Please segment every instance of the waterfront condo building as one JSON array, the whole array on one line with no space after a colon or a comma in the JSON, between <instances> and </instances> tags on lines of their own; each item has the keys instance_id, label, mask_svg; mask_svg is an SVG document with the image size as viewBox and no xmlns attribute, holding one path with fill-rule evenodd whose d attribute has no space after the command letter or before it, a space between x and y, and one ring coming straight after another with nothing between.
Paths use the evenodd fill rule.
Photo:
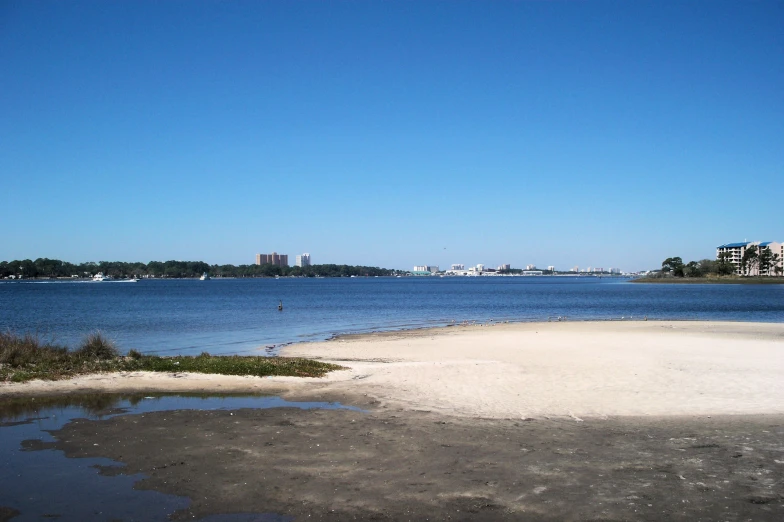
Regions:
<instances>
[{"instance_id":1,"label":"waterfront condo building","mask_svg":"<svg viewBox=\"0 0 784 522\"><path fill-rule=\"evenodd\" d=\"M777 242L760 242L745 242L731 243L718 246L716 250L716 259L720 259L722 255L735 266L735 275L766 276L780 275L784 272L784 244ZM777 262L773 264L768 268L761 270L758 262L753 263L746 267L746 274L743 273L743 257L746 252L752 246L756 246L759 254L759 251L766 248L770 250L772 254L778 254Z\"/></svg>"},{"instance_id":2,"label":"waterfront condo building","mask_svg":"<svg viewBox=\"0 0 784 522\"><path fill-rule=\"evenodd\" d=\"M279 254L275 252L271 254L256 254L256 265L271 264L277 266L288 266L288 255L284 254Z\"/></svg>"},{"instance_id":3,"label":"waterfront condo building","mask_svg":"<svg viewBox=\"0 0 784 522\"><path fill-rule=\"evenodd\" d=\"M311 258L309 253L303 253L305 254L298 255L296 256L295 261L295 266L302 267L311 266Z\"/></svg>"}]
</instances>

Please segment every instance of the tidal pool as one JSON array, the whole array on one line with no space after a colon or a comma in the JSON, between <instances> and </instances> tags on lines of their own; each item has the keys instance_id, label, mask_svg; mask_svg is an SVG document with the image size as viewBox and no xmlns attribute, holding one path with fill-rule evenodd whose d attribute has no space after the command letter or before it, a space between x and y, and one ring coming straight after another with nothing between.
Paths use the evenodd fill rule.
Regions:
<instances>
[{"instance_id":1,"label":"tidal pool","mask_svg":"<svg viewBox=\"0 0 784 522\"><path fill-rule=\"evenodd\" d=\"M136 394L131 395L94 394L66 396L0 399L0 519L12 515L14 521L53 519L64 521L103 520L125 520L164 521L177 511L189 507L190 498L133 488L143 478L142 474L128 475L113 472L112 468L122 469L123 464L106 458L66 458L61 451L51 448L54 441L51 432L58 430L74 419L81 418L100 420L120 415L130 415L162 411L187 410L233 410L249 408L349 409L361 411L354 407L325 402L291 402L275 396L233 395ZM206 522L284 522L292 519L276 513L243 513L209 516L201 519Z\"/></svg>"}]
</instances>

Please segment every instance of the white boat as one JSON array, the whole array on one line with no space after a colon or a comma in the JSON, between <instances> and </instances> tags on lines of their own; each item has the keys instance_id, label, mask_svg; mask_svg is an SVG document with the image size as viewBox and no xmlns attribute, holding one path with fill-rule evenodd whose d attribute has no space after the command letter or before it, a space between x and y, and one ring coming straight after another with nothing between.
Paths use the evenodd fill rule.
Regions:
<instances>
[{"instance_id":1,"label":"white boat","mask_svg":"<svg viewBox=\"0 0 784 522\"><path fill-rule=\"evenodd\" d=\"M208 273L206 272L204 272L200 278L200 280L204 281L205 280L210 280L210 277Z\"/></svg>"},{"instance_id":2,"label":"white boat","mask_svg":"<svg viewBox=\"0 0 784 522\"><path fill-rule=\"evenodd\" d=\"M105 275L104 276L103 272L99 272L94 276L92 280L96 282L111 281L114 279L111 276Z\"/></svg>"}]
</instances>

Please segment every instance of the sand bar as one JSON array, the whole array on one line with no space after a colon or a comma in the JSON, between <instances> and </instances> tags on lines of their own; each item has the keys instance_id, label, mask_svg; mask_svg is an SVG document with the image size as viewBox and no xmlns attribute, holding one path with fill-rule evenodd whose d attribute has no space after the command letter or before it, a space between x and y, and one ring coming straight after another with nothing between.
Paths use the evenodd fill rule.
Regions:
<instances>
[{"instance_id":1,"label":"sand bar","mask_svg":"<svg viewBox=\"0 0 784 522\"><path fill-rule=\"evenodd\" d=\"M307 357L337 363L350 368L319 379L230 377L209 375L136 373L87 376L65 381L0 384L0 394L41 394L81 391L199 391L280 393L288 398L323 393L360 393L390 406L469 417L504 418L567 416L579 419L589 417L784 413L784 324L763 323L622 321L614 322L553 322L463 326L350 336L324 342L287 346L281 355Z\"/></svg>"}]
</instances>

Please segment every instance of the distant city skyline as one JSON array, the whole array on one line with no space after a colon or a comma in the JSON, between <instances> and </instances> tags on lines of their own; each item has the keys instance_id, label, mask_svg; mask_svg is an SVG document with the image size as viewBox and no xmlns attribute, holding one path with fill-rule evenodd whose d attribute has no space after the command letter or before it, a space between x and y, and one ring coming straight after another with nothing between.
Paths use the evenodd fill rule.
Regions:
<instances>
[{"instance_id":1,"label":"distant city skyline","mask_svg":"<svg viewBox=\"0 0 784 522\"><path fill-rule=\"evenodd\" d=\"M407 270L420 262L445 267L454 264L620 267L628 271L658 268L665 258L713 259L715 246L734 241L784 241L780 196L784 191L784 66L784 11L779 1L737 2L361 2L36 2L13 0L0 3L0 111L0 221L3 225L0 259L46 258L80 261L202 260L211 264L249 264L261 244L295 256L306 245L320 264L366 265Z\"/></svg>"}]
</instances>

